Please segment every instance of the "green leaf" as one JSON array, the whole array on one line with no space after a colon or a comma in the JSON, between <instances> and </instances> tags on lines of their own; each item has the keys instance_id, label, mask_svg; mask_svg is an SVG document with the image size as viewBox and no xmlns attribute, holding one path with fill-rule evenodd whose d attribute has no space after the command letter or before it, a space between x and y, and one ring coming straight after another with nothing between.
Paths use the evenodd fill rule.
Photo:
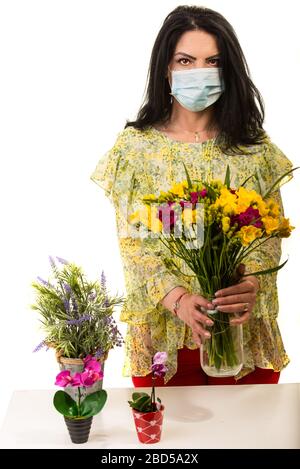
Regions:
<instances>
[{"instance_id":1,"label":"green leaf","mask_svg":"<svg viewBox=\"0 0 300 469\"><path fill-rule=\"evenodd\" d=\"M226 184L227 189L230 189L230 169L229 165L227 165L225 178L224 183L225 186Z\"/></svg>"},{"instance_id":2,"label":"green leaf","mask_svg":"<svg viewBox=\"0 0 300 469\"><path fill-rule=\"evenodd\" d=\"M93 416L97 414L101 411L105 404L107 399L107 393L105 390L101 390L89 395L82 401L81 406L81 416L88 417Z\"/></svg>"},{"instance_id":3,"label":"green leaf","mask_svg":"<svg viewBox=\"0 0 300 469\"><path fill-rule=\"evenodd\" d=\"M65 416L70 417L77 417L78 415L78 408L76 402L72 399L70 395L65 392L60 390L56 392L53 399L53 403L56 410Z\"/></svg>"},{"instance_id":4,"label":"green leaf","mask_svg":"<svg viewBox=\"0 0 300 469\"><path fill-rule=\"evenodd\" d=\"M193 188L192 187L192 182L189 175L188 171L184 162L183 163L183 164L185 171L187 179L189 189Z\"/></svg>"},{"instance_id":5,"label":"green leaf","mask_svg":"<svg viewBox=\"0 0 300 469\"><path fill-rule=\"evenodd\" d=\"M245 179L241 185L242 187L252 178L256 176L253 174L251 175L247 178Z\"/></svg>"},{"instance_id":6,"label":"green leaf","mask_svg":"<svg viewBox=\"0 0 300 469\"><path fill-rule=\"evenodd\" d=\"M148 396L148 394L144 392L135 392L132 394L132 398L134 402L135 401L139 399L139 398L144 396Z\"/></svg>"},{"instance_id":7,"label":"green leaf","mask_svg":"<svg viewBox=\"0 0 300 469\"><path fill-rule=\"evenodd\" d=\"M151 398L148 394L144 395L138 399L134 401L128 401L130 406L135 409L142 412L146 412L151 411L152 408L151 403Z\"/></svg>"},{"instance_id":8,"label":"green leaf","mask_svg":"<svg viewBox=\"0 0 300 469\"><path fill-rule=\"evenodd\" d=\"M260 271L252 272L248 274L244 274L243 277L246 277L251 275L255 276L256 275L264 275L269 274L275 272L276 272L285 266L285 265L288 261L288 258L285 262L280 265L276 267Z\"/></svg>"}]
</instances>

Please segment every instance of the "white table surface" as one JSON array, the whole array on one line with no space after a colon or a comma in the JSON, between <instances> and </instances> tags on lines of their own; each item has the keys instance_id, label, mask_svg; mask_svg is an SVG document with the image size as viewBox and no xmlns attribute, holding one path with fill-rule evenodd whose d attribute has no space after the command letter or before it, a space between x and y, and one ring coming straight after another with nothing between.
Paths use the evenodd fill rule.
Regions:
<instances>
[{"instance_id":1,"label":"white table surface","mask_svg":"<svg viewBox=\"0 0 300 469\"><path fill-rule=\"evenodd\" d=\"M131 410L127 402L131 397L132 388L108 389L108 400L101 413L94 417L89 440L86 444L75 445L71 443L63 417L53 408L52 399L55 391L40 390L16 391L12 397L0 436L0 448L95 448L99 449L128 448L140 448L152 450L161 448L300 448L300 384L279 384L273 385L208 386L157 388L156 392L166 407L161 442L147 446L138 442Z\"/></svg>"}]
</instances>

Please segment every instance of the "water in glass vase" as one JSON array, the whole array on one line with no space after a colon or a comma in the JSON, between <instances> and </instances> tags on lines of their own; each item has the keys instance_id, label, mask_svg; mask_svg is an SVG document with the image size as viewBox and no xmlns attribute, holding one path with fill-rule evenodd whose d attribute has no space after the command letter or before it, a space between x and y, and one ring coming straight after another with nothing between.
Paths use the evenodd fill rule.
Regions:
<instances>
[{"instance_id":1,"label":"water in glass vase","mask_svg":"<svg viewBox=\"0 0 300 469\"><path fill-rule=\"evenodd\" d=\"M236 315L213 310L207 310L206 313L214 322L213 326L207 328L211 334L210 338L203 340L200 349L201 367L208 376L217 377L225 377L237 375L242 368L243 364L243 336L242 325L231 325L230 320Z\"/></svg>"}]
</instances>

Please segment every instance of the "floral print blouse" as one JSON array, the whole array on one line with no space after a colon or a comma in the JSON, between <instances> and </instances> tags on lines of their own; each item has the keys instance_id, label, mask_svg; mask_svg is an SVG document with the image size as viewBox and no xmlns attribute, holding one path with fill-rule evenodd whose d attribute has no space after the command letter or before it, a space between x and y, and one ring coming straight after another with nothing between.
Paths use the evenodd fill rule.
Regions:
<instances>
[{"instance_id":1,"label":"floral print blouse","mask_svg":"<svg viewBox=\"0 0 300 469\"><path fill-rule=\"evenodd\" d=\"M168 355L168 372L165 379L167 382L177 371L177 350L185 346L191 349L198 348L193 341L190 327L162 306L161 301L166 294L177 286L183 285L188 291L202 293L195 279L184 275L180 278L167 268L162 255L168 255L166 249L158 238L132 236L127 218L137 207L144 195L151 193L158 195L161 190L167 191L173 183L182 181L186 176L182 162L184 162L192 179L224 179L227 165L230 165L232 187L238 187L247 178L257 171L264 189L270 188L277 178L292 167L291 162L267 135L263 143L251 146L243 146L240 154L228 155L222 153L216 138L200 143L189 143L173 140L160 131L151 126L142 131L130 126L118 133L114 146L102 156L91 176L92 180L102 188L114 207L127 296L121 311L120 321L127 323L127 331L125 341L125 361L123 371L123 376L144 376L150 373L152 357L157 351L166 351ZM244 351L244 365L236 380L254 370L255 366L279 371L290 362L285 350L277 323L278 309L278 301L276 281L276 273L259 277L260 287L255 307L248 323L243 325ZM279 265L281 253L281 240L274 238L267 242L247 259L246 268L249 273ZM256 178L250 178L246 188L258 190ZM279 202L282 210L280 191L278 188L272 195ZM290 176L281 182L288 180Z\"/></svg>"}]
</instances>

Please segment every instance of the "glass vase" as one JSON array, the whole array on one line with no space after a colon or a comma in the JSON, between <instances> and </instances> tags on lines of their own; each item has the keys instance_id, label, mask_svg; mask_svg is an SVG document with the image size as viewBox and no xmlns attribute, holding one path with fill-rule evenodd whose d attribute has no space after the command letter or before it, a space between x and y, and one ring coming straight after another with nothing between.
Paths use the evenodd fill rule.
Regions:
<instances>
[{"instance_id":1,"label":"glass vase","mask_svg":"<svg viewBox=\"0 0 300 469\"><path fill-rule=\"evenodd\" d=\"M238 374L242 368L243 364L243 334L242 325L231 325L229 320L237 316L235 314L227 313L216 310L207 310L205 314L215 323L211 326L205 326L212 336L206 339L202 339L202 343L200 349L201 366L203 370L208 376L215 377L225 377L234 376Z\"/></svg>"}]
</instances>

